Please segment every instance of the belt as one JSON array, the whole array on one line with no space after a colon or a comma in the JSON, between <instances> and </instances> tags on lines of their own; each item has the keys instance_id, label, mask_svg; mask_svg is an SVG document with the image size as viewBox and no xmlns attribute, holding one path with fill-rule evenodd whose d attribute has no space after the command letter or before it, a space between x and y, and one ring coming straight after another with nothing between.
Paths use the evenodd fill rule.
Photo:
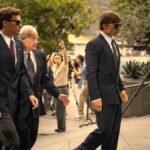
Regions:
<instances>
[{"instance_id":1,"label":"belt","mask_svg":"<svg viewBox=\"0 0 150 150\"><path fill-rule=\"evenodd\" d=\"M63 85L65 86L57 86L57 88L64 88L69 86L67 85Z\"/></svg>"}]
</instances>

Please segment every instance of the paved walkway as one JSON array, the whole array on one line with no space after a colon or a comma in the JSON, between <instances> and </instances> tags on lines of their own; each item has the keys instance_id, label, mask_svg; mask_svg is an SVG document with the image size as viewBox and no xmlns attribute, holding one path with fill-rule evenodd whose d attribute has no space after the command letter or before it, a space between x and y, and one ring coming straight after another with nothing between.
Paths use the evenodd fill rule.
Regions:
<instances>
[{"instance_id":1,"label":"paved walkway","mask_svg":"<svg viewBox=\"0 0 150 150\"><path fill-rule=\"evenodd\" d=\"M56 127L56 122L55 118L48 115L45 116L40 118L40 122L39 133L37 141L33 149L34 150L71 150L81 143L85 138L88 134L90 132L97 127L94 123L94 125L85 126L81 128L78 126L84 123L88 123L85 121L74 120L74 116L78 114L76 106L72 96L71 94L71 102L69 106L67 108L67 131L63 133L55 133L54 130ZM118 147L118 150L150 150L150 115L146 115L148 116L139 117L123 118L122 123L121 130ZM93 115L91 119L95 120Z\"/></svg>"}]
</instances>

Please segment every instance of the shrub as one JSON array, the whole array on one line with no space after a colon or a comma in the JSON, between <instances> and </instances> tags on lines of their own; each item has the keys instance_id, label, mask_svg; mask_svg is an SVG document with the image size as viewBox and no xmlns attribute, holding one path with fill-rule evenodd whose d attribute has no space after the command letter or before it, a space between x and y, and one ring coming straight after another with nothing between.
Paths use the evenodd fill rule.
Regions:
<instances>
[{"instance_id":1,"label":"shrub","mask_svg":"<svg viewBox=\"0 0 150 150\"><path fill-rule=\"evenodd\" d=\"M126 63L123 67L123 69L122 73L125 77L129 78L136 79L140 78L142 75L142 71L141 64L138 62L134 60L135 61L131 61L127 62Z\"/></svg>"},{"instance_id":2,"label":"shrub","mask_svg":"<svg viewBox=\"0 0 150 150\"><path fill-rule=\"evenodd\" d=\"M141 65L142 71L142 77L144 77L149 73L148 77L147 75L147 80L149 80L150 78L150 72L149 74L150 70L150 61L147 61L145 64L144 61Z\"/></svg>"}]
</instances>

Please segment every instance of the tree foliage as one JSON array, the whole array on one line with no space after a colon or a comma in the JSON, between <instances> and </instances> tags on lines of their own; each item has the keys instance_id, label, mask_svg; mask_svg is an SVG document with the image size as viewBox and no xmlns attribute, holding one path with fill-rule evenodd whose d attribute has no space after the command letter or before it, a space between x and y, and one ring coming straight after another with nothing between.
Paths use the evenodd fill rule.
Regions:
<instances>
[{"instance_id":1,"label":"tree foliage","mask_svg":"<svg viewBox=\"0 0 150 150\"><path fill-rule=\"evenodd\" d=\"M95 22L98 11L96 0L89 0L91 1L85 0L6 0L0 0L0 7L10 6L14 6L22 10L22 20L24 25L27 24L33 25L37 28L39 35L40 39L40 43L47 53L52 52L52 51L56 44L57 46L57 42L60 36L63 34L63 39L67 44L68 42L67 37L68 33L72 32L77 35L80 35L83 29L89 27L89 25ZM69 27L68 20L69 22L68 17L65 16L69 16L76 26L74 30ZM63 32L66 31L65 33Z\"/></svg>"},{"instance_id":2,"label":"tree foliage","mask_svg":"<svg viewBox=\"0 0 150 150\"><path fill-rule=\"evenodd\" d=\"M122 25L121 35L125 38L128 43L133 44L135 40L136 41L141 40L146 34L150 32L150 0L111 0L111 3L114 9L114 10L118 11L121 16L122 20Z\"/></svg>"}]
</instances>

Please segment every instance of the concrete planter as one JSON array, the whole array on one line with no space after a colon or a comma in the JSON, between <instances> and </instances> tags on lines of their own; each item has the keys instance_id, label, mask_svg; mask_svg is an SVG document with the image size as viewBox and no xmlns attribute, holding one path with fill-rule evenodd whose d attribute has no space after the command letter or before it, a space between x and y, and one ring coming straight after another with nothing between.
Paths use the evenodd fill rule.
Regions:
<instances>
[{"instance_id":1,"label":"concrete planter","mask_svg":"<svg viewBox=\"0 0 150 150\"><path fill-rule=\"evenodd\" d=\"M150 85L148 88L148 86L150 83L150 82L145 82L143 86L143 88L146 87L144 91L140 90L138 94L134 99L124 114L123 117L137 116L141 116L145 115L150 114ZM128 93L129 99L130 100L133 95L138 87L139 87L142 81L143 80L136 80L128 79L124 78L123 80L126 88L126 92ZM122 110L124 110L127 104L123 104L123 106Z\"/></svg>"}]
</instances>

